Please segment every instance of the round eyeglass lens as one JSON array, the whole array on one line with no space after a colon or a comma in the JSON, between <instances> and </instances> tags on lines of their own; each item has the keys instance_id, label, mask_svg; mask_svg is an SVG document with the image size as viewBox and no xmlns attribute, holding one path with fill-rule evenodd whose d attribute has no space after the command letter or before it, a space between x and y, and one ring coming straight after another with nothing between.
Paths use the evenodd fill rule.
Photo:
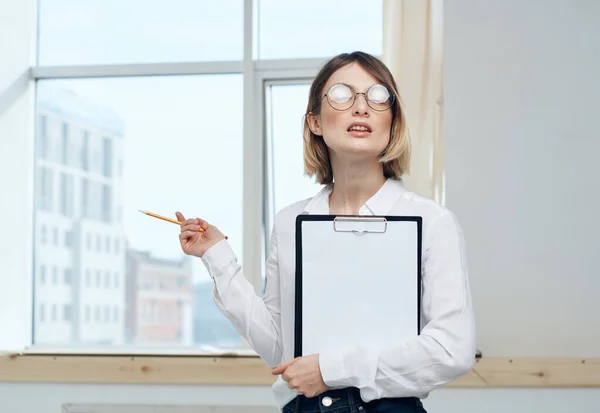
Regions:
<instances>
[{"instance_id":1,"label":"round eyeglass lens","mask_svg":"<svg viewBox=\"0 0 600 413\"><path fill-rule=\"evenodd\" d=\"M352 91L348 86L341 84L335 84L328 90L327 96L329 103L336 109L346 109L353 105L354 95Z\"/></svg>"},{"instance_id":2,"label":"round eyeglass lens","mask_svg":"<svg viewBox=\"0 0 600 413\"><path fill-rule=\"evenodd\" d=\"M379 111L388 109L392 103L392 98L389 92L388 88L380 84L377 84L370 87L367 93L368 100L368 104L374 109Z\"/></svg>"}]
</instances>

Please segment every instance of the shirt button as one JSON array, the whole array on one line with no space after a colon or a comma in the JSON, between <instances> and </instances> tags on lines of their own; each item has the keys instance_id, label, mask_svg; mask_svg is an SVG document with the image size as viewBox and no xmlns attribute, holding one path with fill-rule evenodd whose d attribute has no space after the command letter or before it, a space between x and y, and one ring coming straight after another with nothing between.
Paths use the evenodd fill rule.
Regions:
<instances>
[{"instance_id":1,"label":"shirt button","mask_svg":"<svg viewBox=\"0 0 600 413\"><path fill-rule=\"evenodd\" d=\"M332 399L329 397L324 397L322 400L322 404L327 407L331 406L332 402Z\"/></svg>"}]
</instances>

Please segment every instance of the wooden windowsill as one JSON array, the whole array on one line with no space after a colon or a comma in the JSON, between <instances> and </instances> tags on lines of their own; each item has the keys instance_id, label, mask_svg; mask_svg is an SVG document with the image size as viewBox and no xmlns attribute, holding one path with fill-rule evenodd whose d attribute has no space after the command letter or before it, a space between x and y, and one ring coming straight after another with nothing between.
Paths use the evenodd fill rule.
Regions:
<instances>
[{"instance_id":1,"label":"wooden windowsill","mask_svg":"<svg viewBox=\"0 0 600 413\"><path fill-rule=\"evenodd\" d=\"M206 385L258 385L270 386L276 378L270 374L270 369L259 357L156 356L81 355L15 355L11 356L0 356L0 382L35 382L139 384ZM477 360L473 372L447 386L449 387L483 388L498 387L600 387L600 359L550 358L483 358Z\"/></svg>"}]
</instances>

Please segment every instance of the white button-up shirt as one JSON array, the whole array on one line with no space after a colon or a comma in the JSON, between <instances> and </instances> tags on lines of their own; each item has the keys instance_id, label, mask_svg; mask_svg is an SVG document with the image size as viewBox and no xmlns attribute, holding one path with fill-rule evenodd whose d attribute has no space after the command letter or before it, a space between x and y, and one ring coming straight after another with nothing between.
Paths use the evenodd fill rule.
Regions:
<instances>
[{"instance_id":1,"label":"white button-up shirt","mask_svg":"<svg viewBox=\"0 0 600 413\"><path fill-rule=\"evenodd\" d=\"M405 189L401 180L388 179L378 192L361 207L358 215L398 215L421 216L423 220L422 271L422 331L414 339L384 348L341 348L334 352L320 353L319 360L323 381L331 388L358 387L364 401L387 397L426 396L431 390L444 385L469 372L472 368L475 356L475 327L463 236L455 216L448 209L433 201L419 196ZM214 282L213 298L216 304L264 361L273 367L294 357L295 287L295 219L300 214L329 214L330 187L325 187L315 197L292 204L277 214L271 235L269 256L266 265L267 288L263 297L257 296L251 283L243 276L241 267L227 241L219 241L201 257ZM298 395L290 388L280 376L273 385L276 401L282 407Z\"/></svg>"}]
</instances>

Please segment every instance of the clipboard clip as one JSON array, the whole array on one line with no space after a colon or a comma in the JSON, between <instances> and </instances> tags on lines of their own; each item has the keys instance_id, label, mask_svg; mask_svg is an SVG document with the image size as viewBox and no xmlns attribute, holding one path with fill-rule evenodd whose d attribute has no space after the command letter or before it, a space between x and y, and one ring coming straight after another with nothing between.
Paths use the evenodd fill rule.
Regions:
<instances>
[{"instance_id":1,"label":"clipboard clip","mask_svg":"<svg viewBox=\"0 0 600 413\"><path fill-rule=\"evenodd\" d=\"M333 227L335 232L346 232L362 234L365 233L385 233L387 230L387 219L382 217L336 217L333 221Z\"/></svg>"}]
</instances>

